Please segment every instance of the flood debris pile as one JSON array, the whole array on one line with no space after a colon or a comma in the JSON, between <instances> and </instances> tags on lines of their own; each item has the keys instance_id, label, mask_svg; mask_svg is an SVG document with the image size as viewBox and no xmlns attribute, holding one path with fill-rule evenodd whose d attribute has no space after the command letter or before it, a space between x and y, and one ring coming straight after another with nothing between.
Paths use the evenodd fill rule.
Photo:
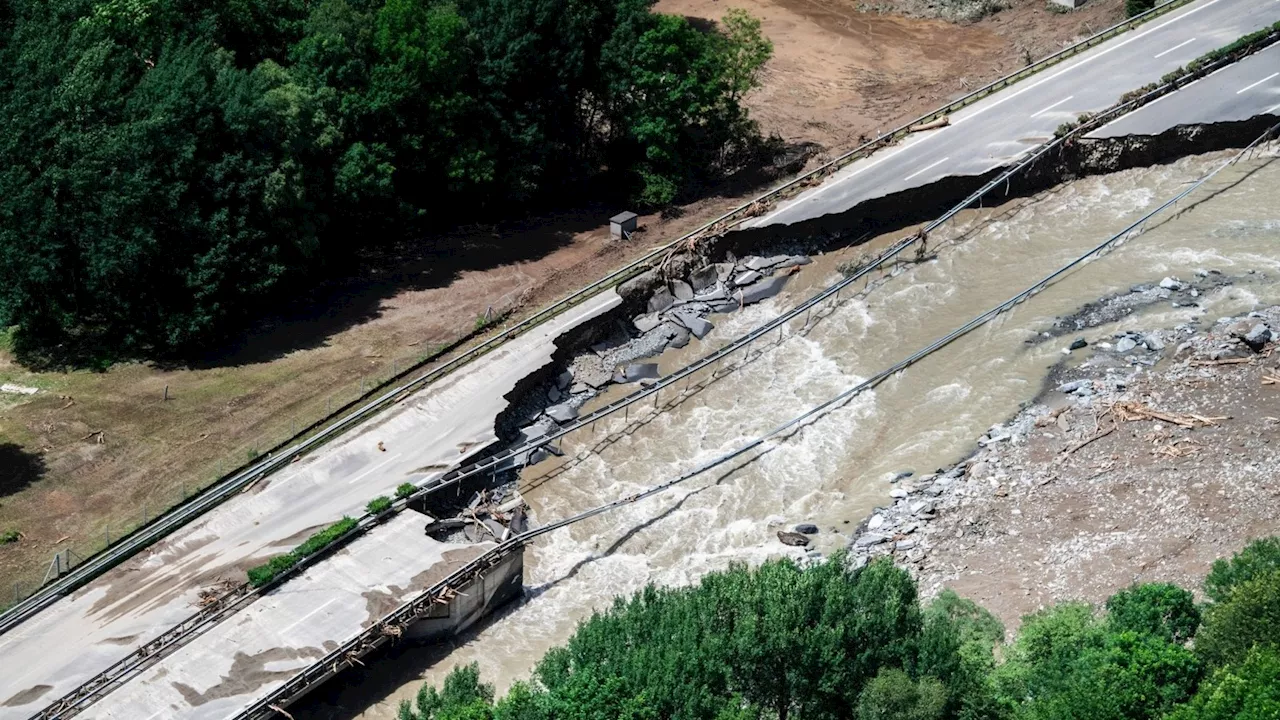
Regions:
<instances>
[{"instance_id":1,"label":"flood debris pile","mask_svg":"<svg viewBox=\"0 0 1280 720\"><path fill-rule=\"evenodd\" d=\"M921 477L901 479L890 492L893 502L876 510L851 536L849 552L856 564L887 554L918 577L928 594L949 587L990 606L1008 622L1057 600L1080 599L1097 602L1115 589L1136 581L1192 582L1217 556L1280 529L1274 506L1280 491L1273 469L1280 460L1280 446L1270 441L1280 427L1280 353L1275 353L1280 307L1233 317L1204 318L1163 329L1114 332L1088 342L1090 356L1076 368L1060 363L1041 395L1013 419L990 429L969 459Z\"/></svg>"},{"instance_id":2,"label":"flood debris pile","mask_svg":"<svg viewBox=\"0 0 1280 720\"><path fill-rule=\"evenodd\" d=\"M508 484L501 487L481 490L473 494L467 505L452 517L438 519L429 515L425 530L427 535L439 541L453 543L502 542L528 530L528 506L512 485Z\"/></svg>"},{"instance_id":3,"label":"flood debris pile","mask_svg":"<svg viewBox=\"0 0 1280 720\"><path fill-rule=\"evenodd\" d=\"M714 327L708 316L731 312L778 295L795 268L812 262L808 256L783 254L769 257L748 256L739 260L728 254L727 262L707 263L675 278L664 278L656 268L619 286L618 291L630 304L644 310L627 321L611 318L602 338L568 360L565 368L540 389L515 440L521 444L547 435L577 419L580 409L610 385L639 383L645 386L659 380L658 364L638 361L658 355L666 349L686 347L693 338L703 339ZM548 448L530 453L528 464L538 463L556 450Z\"/></svg>"}]
</instances>

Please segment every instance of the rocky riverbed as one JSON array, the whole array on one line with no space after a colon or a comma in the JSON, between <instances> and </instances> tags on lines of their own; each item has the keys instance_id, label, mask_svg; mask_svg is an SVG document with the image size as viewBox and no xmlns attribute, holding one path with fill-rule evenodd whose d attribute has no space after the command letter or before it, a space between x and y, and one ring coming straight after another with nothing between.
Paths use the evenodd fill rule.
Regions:
<instances>
[{"instance_id":1,"label":"rocky riverbed","mask_svg":"<svg viewBox=\"0 0 1280 720\"><path fill-rule=\"evenodd\" d=\"M1280 532L1280 480L1275 476L1280 444L1272 442L1280 428L1280 354L1274 353L1280 326L1280 306L1262 311L1141 332L1128 331L1064 343L1064 359L1054 369L1044 391L1010 422L990 428L968 460L935 473L895 478L892 504L879 509L850 536L852 562L888 553L917 576L926 595L949 587L993 610L1012 628L1022 615L1055 602L1078 599L1097 603L1132 582L1169 581L1195 588L1213 560L1237 550L1253 538ZM1151 302L1184 303L1207 287L1231 283L1219 273L1204 271L1188 282L1174 278L1091 304L1042 333L1041 340L1089 331Z\"/></svg>"}]
</instances>

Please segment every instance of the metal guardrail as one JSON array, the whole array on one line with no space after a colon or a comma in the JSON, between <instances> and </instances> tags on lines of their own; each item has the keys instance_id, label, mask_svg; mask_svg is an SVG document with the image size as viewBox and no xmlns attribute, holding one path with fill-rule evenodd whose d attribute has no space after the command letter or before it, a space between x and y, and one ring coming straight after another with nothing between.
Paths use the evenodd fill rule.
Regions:
<instances>
[{"instance_id":1,"label":"metal guardrail","mask_svg":"<svg viewBox=\"0 0 1280 720\"><path fill-rule=\"evenodd\" d=\"M944 106L919 117L761 195L707 223L676 240L659 247L597 281L578 290L419 377L389 389L356 409L359 399L303 431L302 435L321 427L317 433L291 445L298 436L278 446L266 458L236 472L90 558L71 571L0 614L0 634L5 633L61 597L162 538L217 505L253 481L281 467L380 410L399 395L419 389L599 293L641 273L651 262L683 244L725 231L762 210L762 203L782 198L798 187L805 186L853 161L866 156L906 135L912 127L936 120L1023 79L1093 47L1136 26L1194 0L1170 0L1139 15L1116 24L1088 38L969 93ZM398 376L403 377L421 369L421 363ZM372 390L371 395L399 378L394 378ZM323 426L346 412L350 412L328 426Z\"/></svg>"},{"instance_id":2,"label":"metal guardrail","mask_svg":"<svg viewBox=\"0 0 1280 720\"><path fill-rule=\"evenodd\" d=\"M425 615L434 604L448 601L449 593L456 591L515 550L548 533L660 493L765 445L770 439L795 431L809 421L917 363L1035 295L1060 277L1136 232L1140 233L1147 222L1175 205L1280 130L1280 124L1276 124L1238 153L1120 231L1016 294L909 356L852 387L729 452L707 461L679 476L642 492L611 502L522 534L501 543L470 563L400 606L275 690L234 716L233 720L255 720L276 715L282 705L303 694L314 684L358 662L361 657L402 635L408 626Z\"/></svg>"},{"instance_id":3,"label":"metal guardrail","mask_svg":"<svg viewBox=\"0 0 1280 720\"><path fill-rule=\"evenodd\" d=\"M913 234L899 240L850 275L816 293L803 302L713 352L664 377L649 387L641 388L549 433L438 477L409 496L395 500L391 510L360 516L357 526L320 552L307 557L260 589L246 584L238 586L135 651L34 716L32 720L49 720L69 717L159 659L163 654L184 644L197 634L314 563L347 542L377 525L388 513L401 511L411 502L472 479L517 466L520 457L567 436L646 399L674 385L742 350L800 316L809 312L831 298L838 304L841 292L918 243L955 216L1039 161L1054 149L1191 82L1279 40L1280 33L1273 33L1237 54L1218 59L1186 75L1094 115L1070 131L1024 154L1024 158Z\"/></svg>"}]
</instances>

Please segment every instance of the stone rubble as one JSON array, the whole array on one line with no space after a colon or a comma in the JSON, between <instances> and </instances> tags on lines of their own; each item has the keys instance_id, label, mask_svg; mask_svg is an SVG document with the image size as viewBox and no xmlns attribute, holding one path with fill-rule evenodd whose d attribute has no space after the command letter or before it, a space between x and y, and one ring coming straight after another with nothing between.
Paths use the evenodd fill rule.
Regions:
<instances>
[{"instance_id":1,"label":"stone rubble","mask_svg":"<svg viewBox=\"0 0 1280 720\"><path fill-rule=\"evenodd\" d=\"M992 428L978 443L981 449L960 463L917 478L902 478L890 492L891 503L878 508L850 534L847 546L853 568L886 554L922 580L922 593L931 594L964 575L963 569L934 563L931 551L943 544L967 546L991 542L1021 556L1022 552L1014 543L1020 532L1012 527L993 527L977 508L1011 504L1034 490L1054 482L1067 482L1054 464L1103 434L1096 417L1119 403L1138 403L1151 397L1133 392L1134 387L1166 386L1171 383L1204 384L1223 358L1269 359L1274 328L1280 329L1279 307L1237 318L1222 318L1207 328L1197 328L1194 323L1148 332L1118 332L1113 343L1092 342L1093 355L1079 368L1063 372L1085 376L1049 384L1042 395L1010 421ZM1026 446L1033 433L1052 438L1056 432L1074 441L1060 450L1058 461L1032 461ZM1166 454L1197 451L1176 449L1196 446L1185 428L1156 422L1155 438L1175 437ZM1155 360L1167 355L1173 364L1164 368L1157 381L1149 382ZM1068 423L1067 415L1086 418L1084 426ZM1166 290L1181 283L1170 277L1160 284ZM1060 597L1076 597L1071 587L1061 587ZM1091 311L1098 320L1110 315L1095 306ZM1008 513L1015 518L1023 516L1020 508ZM1219 274L1207 271L1199 279Z\"/></svg>"},{"instance_id":2,"label":"stone rubble","mask_svg":"<svg viewBox=\"0 0 1280 720\"><path fill-rule=\"evenodd\" d=\"M632 318L629 328L620 325L608 338L592 346L592 352L579 354L546 392L547 405L520 434L523 439L536 437L577 418L578 410L610 384L650 383L659 377L657 364L635 362L659 354L667 348L683 348L694 338L703 339L714 327L707 315L730 312L777 295L790 275L781 271L812 262L805 255L779 255L771 257L750 256L729 262L709 264L691 272L687 279L673 279L658 286L649 297L645 312ZM619 292L625 294L624 288L630 281L619 287Z\"/></svg>"}]
</instances>

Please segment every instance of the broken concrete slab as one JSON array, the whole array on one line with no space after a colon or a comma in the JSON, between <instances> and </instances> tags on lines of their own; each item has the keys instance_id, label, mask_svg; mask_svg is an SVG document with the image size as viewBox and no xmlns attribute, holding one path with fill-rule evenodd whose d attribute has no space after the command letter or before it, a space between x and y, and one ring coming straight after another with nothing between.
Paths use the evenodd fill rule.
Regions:
<instances>
[{"instance_id":1,"label":"broken concrete slab","mask_svg":"<svg viewBox=\"0 0 1280 720\"><path fill-rule=\"evenodd\" d=\"M709 265L691 273L689 280L691 286L695 293L700 293L718 284L719 280L717 269L715 265Z\"/></svg>"},{"instance_id":2,"label":"broken concrete slab","mask_svg":"<svg viewBox=\"0 0 1280 720\"><path fill-rule=\"evenodd\" d=\"M740 291L740 299L743 305L752 304L776 296L782 289L786 281L787 277L768 277L758 281Z\"/></svg>"},{"instance_id":3,"label":"broken concrete slab","mask_svg":"<svg viewBox=\"0 0 1280 720\"><path fill-rule=\"evenodd\" d=\"M622 375L624 382L635 382L644 379L655 379L659 377L658 363L632 363L623 370Z\"/></svg>"},{"instance_id":4,"label":"broken concrete slab","mask_svg":"<svg viewBox=\"0 0 1280 720\"><path fill-rule=\"evenodd\" d=\"M735 269L734 263L726 262L724 263L718 263L714 264L716 271L718 280L722 283L727 283L730 278L734 273Z\"/></svg>"},{"instance_id":5,"label":"broken concrete slab","mask_svg":"<svg viewBox=\"0 0 1280 720\"><path fill-rule=\"evenodd\" d=\"M763 275L757 271L751 270L737 274L733 279L734 286L744 286L749 285L761 279Z\"/></svg>"},{"instance_id":6,"label":"broken concrete slab","mask_svg":"<svg viewBox=\"0 0 1280 720\"><path fill-rule=\"evenodd\" d=\"M516 440L516 444L524 444L544 437L549 433L549 428L544 425L544 421L540 420L539 422L527 427L521 428L518 432Z\"/></svg>"},{"instance_id":7,"label":"broken concrete slab","mask_svg":"<svg viewBox=\"0 0 1280 720\"><path fill-rule=\"evenodd\" d=\"M808 256L802 255L795 255L793 256L786 256L784 260L776 265L773 269L779 270L797 266L809 265L813 261Z\"/></svg>"},{"instance_id":8,"label":"broken concrete slab","mask_svg":"<svg viewBox=\"0 0 1280 720\"><path fill-rule=\"evenodd\" d=\"M688 319L699 317L702 313L698 308L692 307L677 307L668 314L668 320L673 321L686 327L689 327L686 323ZM709 310L709 306L705 306L703 312Z\"/></svg>"},{"instance_id":9,"label":"broken concrete slab","mask_svg":"<svg viewBox=\"0 0 1280 720\"><path fill-rule=\"evenodd\" d=\"M695 296L696 300L702 301L710 303L729 298L729 291L723 284L717 283L703 290L701 294Z\"/></svg>"},{"instance_id":10,"label":"broken concrete slab","mask_svg":"<svg viewBox=\"0 0 1280 720\"><path fill-rule=\"evenodd\" d=\"M685 325L688 329L696 338L701 339L705 337L714 327L712 323L699 316L686 320Z\"/></svg>"},{"instance_id":11,"label":"broken concrete slab","mask_svg":"<svg viewBox=\"0 0 1280 720\"><path fill-rule=\"evenodd\" d=\"M545 411L546 416L557 422L562 424L570 422L574 420L578 417L577 409L568 403L561 403L547 408Z\"/></svg>"},{"instance_id":12,"label":"broken concrete slab","mask_svg":"<svg viewBox=\"0 0 1280 720\"><path fill-rule=\"evenodd\" d=\"M648 332L659 326L662 321L657 313L650 313L638 316L633 320L633 324L639 332L644 333Z\"/></svg>"},{"instance_id":13,"label":"broken concrete slab","mask_svg":"<svg viewBox=\"0 0 1280 720\"><path fill-rule=\"evenodd\" d=\"M694 296L693 288L687 283L681 280L672 280L671 285L672 293L677 300L686 301L692 300Z\"/></svg>"},{"instance_id":14,"label":"broken concrete slab","mask_svg":"<svg viewBox=\"0 0 1280 720\"><path fill-rule=\"evenodd\" d=\"M667 287L660 287L650 299L648 305L649 312L654 313L659 313L670 309L674 303L675 298Z\"/></svg>"}]
</instances>

